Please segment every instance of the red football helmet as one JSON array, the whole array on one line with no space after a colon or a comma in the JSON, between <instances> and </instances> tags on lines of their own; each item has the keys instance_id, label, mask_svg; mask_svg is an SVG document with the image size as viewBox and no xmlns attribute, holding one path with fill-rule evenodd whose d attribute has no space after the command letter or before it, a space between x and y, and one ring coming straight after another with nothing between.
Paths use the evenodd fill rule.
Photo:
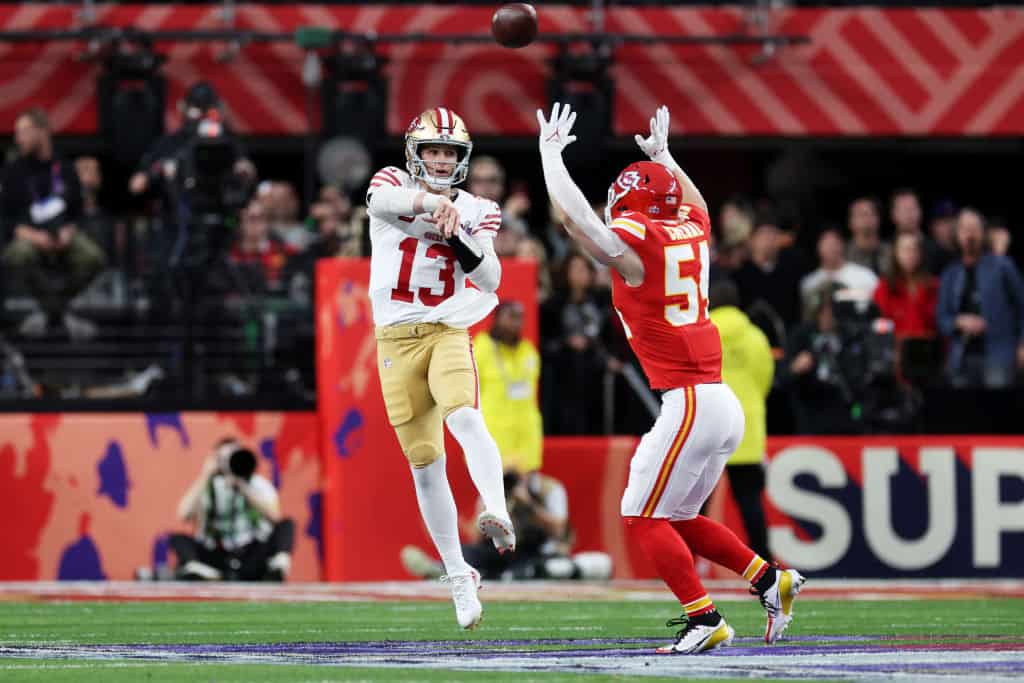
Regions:
<instances>
[{"instance_id":1,"label":"red football helmet","mask_svg":"<svg viewBox=\"0 0 1024 683\"><path fill-rule=\"evenodd\" d=\"M682 198L681 188L672 173L661 164L649 161L633 162L623 170L609 188L605 214L608 223L628 211L642 213L655 220L676 220Z\"/></svg>"}]
</instances>

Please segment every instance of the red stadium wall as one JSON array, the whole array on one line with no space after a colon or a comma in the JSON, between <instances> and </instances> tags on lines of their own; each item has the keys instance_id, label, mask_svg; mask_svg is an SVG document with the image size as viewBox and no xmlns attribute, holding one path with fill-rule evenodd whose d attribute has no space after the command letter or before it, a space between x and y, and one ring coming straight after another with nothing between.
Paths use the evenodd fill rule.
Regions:
<instances>
[{"instance_id":1,"label":"red stadium wall","mask_svg":"<svg viewBox=\"0 0 1024 683\"><path fill-rule=\"evenodd\" d=\"M953 9L804 9L773 11L768 31L809 36L810 44L786 48L763 64L755 60L758 47L633 45L617 50L614 74L617 83L614 128L620 135L644 129L651 111L662 102L672 107L674 132L703 135L1020 135L1024 128L1024 8ZM540 44L512 52L490 43L464 46L411 44L382 47L390 83L389 132L401 134L412 115L443 102L460 112L475 134L533 135L536 108L545 105L546 62L554 48ZM170 58L164 70L169 80L168 117L188 84L205 77L223 94L232 120L243 133L299 135L307 129L301 80L302 50L291 44L252 44L231 61L219 61L225 44L167 43L157 47ZM95 83L99 65L75 59L86 48L82 43L0 44L0 129L11 132L15 113L32 105L47 108L59 133L91 133L97 130ZM488 31L492 8L433 5L240 5L236 7L236 29L291 32L303 25L355 31L451 33ZM749 31L742 10L735 8L671 8L613 7L605 11L608 31L660 35L726 34ZM223 29L221 5L98 4L97 24L153 30ZM0 5L0 29L69 29L75 27L77 5L25 3ZM541 32L579 32L589 27L585 8L547 5L539 9Z\"/></svg>"},{"instance_id":2,"label":"red stadium wall","mask_svg":"<svg viewBox=\"0 0 1024 683\"><path fill-rule=\"evenodd\" d=\"M189 529L174 517L179 500L199 472L202 462L221 438L234 435L260 456L258 472L278 484L283 512L297 524L291 579L309 582L320 579L320 468L315 413L216 413L20 414L0 415L0 545L3 549L0 580L73 579L131 579L135 569L167 556L166 534Z\"/></svg>"}]
</instances>

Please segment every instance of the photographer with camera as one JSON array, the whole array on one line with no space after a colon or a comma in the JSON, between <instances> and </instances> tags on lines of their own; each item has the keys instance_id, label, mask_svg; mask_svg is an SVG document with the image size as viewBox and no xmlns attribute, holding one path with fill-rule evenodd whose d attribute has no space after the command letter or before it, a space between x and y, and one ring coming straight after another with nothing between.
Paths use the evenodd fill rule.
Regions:
<instances>
[{"instance_id":1,"label":"photographer with camera","mask_svg":"<svg viewBox=\"0 0 1024 683\"><path fill-rule=\"evenodd\" d=\"M479 571L483 579L521 580L541 578L599 580L609 579L612 572L611 557L602 552L571 553L574 535L569 525L568 498L565 487L559 480L535 470L524 474L510 467L504 473L504 487L509 513L517 532L517 545L515 552L501 554L489 539L480 535L475 526L462 530L476 539L462 545L462 551L468 563ZM410 574L424 578L438 578L445 572L442 563L415 546L405 546L401 552L401 563Z\"/></svg>"},{"instance_id":2,"label":"photographer with camera","mask_svg":"<svg viewBox=\"0 0 1024 683\"><path fill-rule=\"evenodd\" d=\"M272 483L255 472L256 456L233 439L224 439L205 461L199 476L188 489L178 506L178 518L195 525L195 535L172 534L169 541L178 559L176 578L189 580L283 581L289 572L294 535L294 522L281 518L278 495Z\"/></svg>"},{"instance_id":3,"label":"photographer with camera","mask_svg":"<svg viewBox=\"0 0 1024 683\"><path fill-rule=\"evenodd\" d=\"M106 258L102 250L77 228L82 214L82 189L74 167L55 153L48 118L41 109L30 109L20 114L15 121L15 141L19 154L3 171L0 210L6 234L14 237L3 252L2 261L13 282L35 298L41 310L27 316L20 324L19 332L25 336L43 336L51 325L62 325L73 339L88 339L96 334L95 324L68 312L68 303L96 277L104 266Z\"/></svg>"}]
</instances>

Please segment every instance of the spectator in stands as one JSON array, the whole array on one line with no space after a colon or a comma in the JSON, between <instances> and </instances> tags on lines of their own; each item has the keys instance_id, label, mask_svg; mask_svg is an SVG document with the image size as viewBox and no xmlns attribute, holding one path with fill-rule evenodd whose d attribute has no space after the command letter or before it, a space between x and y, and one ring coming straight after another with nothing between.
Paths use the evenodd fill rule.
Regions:
<instances>
[{"instance_id":1,"label":"spectator in stands","mask_svg":"<svg viewBox=\"0 0 1024 683\"><path fill-rule=\"evenodd\" d=\"M938 292L938 280L925 269L921 236L911 233L903 233L896 237L895 254L890 269L880 281L873 296L882 316L893 321L895 338L899 341L907 337L933 337L936 333L935 310Z\"/></svg>"},{"instance_id":2,"label":"spectator in stands","mask_svg":"<svg viewBox=\"0 0 1024 683\"><path fill-rule=\"evenodd\" d=\"M538 304L542 305L551 297L552 289L550 267L546 249L542 241L531 237L521 241L517 248L516 257L521 259L534 261L537 265L538 282L537 297Z\"/></svg>"},{"instance_id":3,"label":"spectator in stands","mask_svg":"<svg viewBox=\"0 0 1024 683\"><path fill-rule=\"evenodd\" d=\"M871 297L878 283L878 276L866 267L846 261L844 257L844 247L842 237L836 228L828 228L819 237L818 244L819 268L803 278L800 284L801 297L806 307L811 301L815 300L815 294L824 284L833 283L843 289L852 290L855 294L867 299Z\"/></svg>"},{"instance_id":4,"label":"spectator in stands","mask_svg":"<svg viewBox=\"0 0 1024 683\"><path fill-rule=\"evenodd\" d=\"M541 311L542 364L544 368L542 399L544 421L548 434L592 434L601 432L599 418L602 413L602 378L608 361L602 341L610 308L608 297L595 287L596 268L587 257L574 251L561 266L561 285Z\"/></svg>"},{"instance_id":5,"label":"spectator in stands","mask_svg":"<svg viewBox=\"0 0 1024 683\"><path fill-rule=\"evenodd\" d=\"M765 485L763 463L766 439L766 403L774 375L774 360L768 339L739 308L740 300L737 286L731 280L720 280L711 285L709 298L712 306L710 317L721 333L722 345L722 378L740 400L745 418L745 428L742 441L727 463L726 470L731 488L741 513L751 548L770 563L771 555L767 542L767 530L761 500Z\"/></svg>"},{"instance_id":6,"label":"spectator in stands","mask_svg":"<svg viewBox=\"0 0 1024 683\"><path fill-rule=\"evenodd\" d=\"M470 164L467 180L467 192L497 202L502 209L502 229L524 234L529 231L526 218L531 206L528 192L523 187L514 187L511 193L507 192L505 170L499 161L490 155L474 156Z\"/></svg>"},{"instance_id":7,"label":"spectator in stands","mask_svg":"<svg viewBox=\"0 0 1024 683\"><path fill-rule=\"evenodd\" d=\"M565 486L555 478L537 471L522 473L514 469L507 469L504 478L506 501L517 536L517 547L514 553L499 554L490 539L481 537L474 524L465 531L473 539L461 546L467 563L476 568L484 579L503 579L508 580L548 578L597 580L610 578L612 567L610 556L601 552L571 553L573 534L569 524L569 502ZM401 562L410 574L425 578L439 578L444 572L442 563L415 546L405 546L401 552Z\"/></svg>"},{"instance_id":8,"label":"spectator in stands","mask_svg":"<svg viewBox=\"0 0 1024 683\"><path fill-rule=\"evenodd\" d=\"M944 265L943 256L939 248L931 238L923 232L922 224L923 220L923 214L919 197L915 190L908 188L900 188L893 192L890 203L890 218L894 226L896 235L907 233L921 236L926 267L930 272L936 275L940 274Z\"/></svg>"},{"instance_id":9,"label":"spectator in stands","mask_svg":"<svg viewBox=\"0 0 1024 683\"><path fill-rule=\"evenodd\" d=\"M984 253L984 218L977 210L967 207L959 212L957 224L957 239L961 254L960 260L947 267L941 278L937 315L939 331L949 340L947 369L951 382L957 387L1005 387L1013 382L1015 371L1024 365L1024 283L1016 266L1006 257Z\"/></svg>"},{"instance_id":10,"label":"spectator in stands","mask_svg":"<svg viewBox=\"0 0 1024 683\"><path fill-rule=\"evenodd\" d=\"M42 336L51 325L61 325L73 339L85 339L96 335L96 325L68 311L68 303L89 284L103 268L106 258L101 249L77 227L82 215L82 189L73 165L62 159L54 150L48 118L41 109L30 109L20 114L15 121L15 141L19 155L2 171L0 209L6 235L13 237L1 257L13 285L31 294L42 309L27 316L20 324L19 332L26 336Z\"/></svg>"},{"instance_id":11,"label":"spectator in stands","mask_svg":"<svg viewBox=\"0 0 1024 683\"><path fill-rule=\"evenodd\" d=\"M991 217L988 223L988 228L986 232L986 242L991 253L1000 256L1009 256L1009 252L1012 241L1012 234L1005 219L1001 217Z\"/></svg>"},{"instance_id":12,"label":"spectator in stands","mask_svg":"<svg viewBox=\"0 0 1024 683\"><path fill-rule=\"evenodd\" d=\"M722 276L729 276L744 264L747 258L747 244L754 225L754 211L749 202L742 198L732 198L723 203L719 213L718 228L713 245L714 250L712 279Z\"/></svg>"},{"instance_id":13,"label":"spectator in stands","mask_svg":"<svg viewBox=\"0 0 1024 683\"><path fill-rule=\"evenodd\" d=\"M103 181L102 170L96 157L84 156L75 160L75 167L82 189L82 214L78 223L79 229L99 245L106 255L117 255L120 259L118 265L123 265L124 243L124 233L114 235L115 226L111 217L98 202Z\"/></svg>"},{"instance_id":14,"label":"spectator in stands","mask_svg":"<svg viewBox=\"0 0 1024 683\"><path fill-rule=\"evenodd\" d=\"M827 281L807 293L806 321L789 335L780 378L782 385L789 388L796 426L796 434L853 434L860 429L851 416L853 397L849 379L841 362L844 342L834 316L832 299L837 284Z\"/></svg>"},{"instance_id":15,"label":"spectator in stands","mask_svg":"<svg viewBox=\"0 0 1024 683\"><path fill-rule=\"evenodd\" d=\"M284 581L291 564L291 554L294 541L294 522L281 516L277 491L271 482L255 472L257 465L256 456L233 439L223 439L207 458L198 477L188 489L179 504L178 513L180 520L194 525L194 535L175 534L170 537L170 544L177 557L176 578L188 580Z\"/></svg>"},{"instance_id":16,"label":"spectator in stands","mask_svg":"<svg viewBox=\"0 0 1024 683\"><path fill-rule=\"evenodd\" d=\"M933 255L935 259L933 274L940 275L947 265L957 259L958 255L956 236L957 208L951 200L946 199L937 203L933 210L929 227L931 240L935 247Z\"/></svg>"},{"instance_id":17,"label":"spectator in stands","mask_svg":"<svg viewBox=\"0 0 1024 683\"><path fill-rule=\"evenodd\" d=\"M304 251L317 236L299 220L300 204L297 194L291 183L284 181L265 181L260 183L257 193L257 199L265 208L272 235L295 252Z\"/></svg>"},{"instance_id":18,"label":"spectator in stands","mask_svg":"<svg viewBox=\"0 0 1024 683\"><path fill-rule=\"evenodd\" d=\"M848 226L851 238L846 248L846 261L868 268L878 275L888 270L892 254L892 245L880 238L881 218L878 201L870 197L860 197L851 202L848 211Z\"/></svg>"},{"instance_id":19,"label":"spectator in stands","mask_svg":"<svg viewBox=\"0 0 1024 683\"><path fill-rule=\"evenodd\" d=\"M761 301L767 303L782 320L786 327L797 324L801 318L801 307L799 291L799 284L805 272L795 251L791 249L782 249L780 243L780 231L774 218L767 213L758 218L756 226L749 241L750 260L734 273L733 278L739 290L742 306L745 310Z\"/></svg>"},{"instance_id":20,"label":"spectator in stands","mask_svg":"<svg viewBox=\"0 0 1024 683\"><path fill-rule=\"evenodd\" d=\"M489 430L498 446L504 465L522 472L529 472L540 468L542 455L542 420L538 399L538 386L540 375L540 356L535 344L522 336L524 317L523 307L519 302L505 301L496 308L490 331L477 333L473 341L479 377L480 406Z\"/></svg>"},{"instance_id":21,"label":"spectator in stands","mask_svg":"<svg viewBox=\"0 0 1024 683\"><path fill-rule=\"evenodd\" d=\"M258 294L280 292L283 288L283 274L287 261L296 252L271 235L267 211L261 202L253 201L242 213L239 236L230 253L230 261L246 275L245 280L249 293Z\"/></svg>"}]
</instances>

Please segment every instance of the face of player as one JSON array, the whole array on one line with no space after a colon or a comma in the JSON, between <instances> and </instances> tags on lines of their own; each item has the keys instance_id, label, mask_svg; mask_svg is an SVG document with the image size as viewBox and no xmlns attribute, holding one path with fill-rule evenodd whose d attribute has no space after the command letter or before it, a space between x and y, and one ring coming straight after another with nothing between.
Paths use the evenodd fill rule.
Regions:
<instances>
[{"instance_id":1,"label":"face of player","mask_svg":"<svg viewBox=\"0 0 1024 683\"><path fill-rule=\"evenodd\" d=\"M895 257L899 265L901 271L908 274L917 272L921 264L921 255L920 242L915 236L909 235L902 235L896 240L895 251Z\"/></svg>"},{"instance_id":2,"label":"face of player","mask_svg":"<svg viewBox=\"0 0 1024 683\"><path fill-rule=\"evenodd\" d=\"M450 145L424 145L419 148L419 154L424 163L427 173L436 178L447 178L453 175L456 166L458 162L458 151Z\"/></svg>"}]
</instances>

